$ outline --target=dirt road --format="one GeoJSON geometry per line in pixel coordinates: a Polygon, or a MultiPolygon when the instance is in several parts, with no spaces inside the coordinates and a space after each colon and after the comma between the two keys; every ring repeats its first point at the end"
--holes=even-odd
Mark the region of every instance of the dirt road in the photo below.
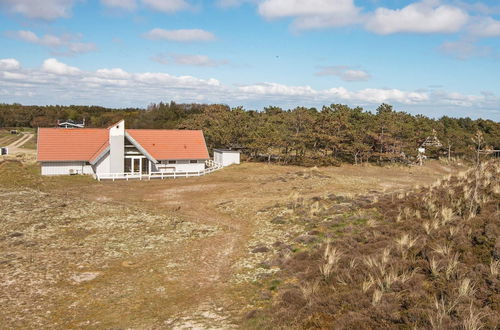
{"type": "Polygon", "coordinates": [[[9,153],[13,154],[19,152],[34,153],[34,150],[28,150],[21,147],[34,137],[34,133],[21,133],[21,135],[18,139],[7,146],[9,150],[9,153]]]}

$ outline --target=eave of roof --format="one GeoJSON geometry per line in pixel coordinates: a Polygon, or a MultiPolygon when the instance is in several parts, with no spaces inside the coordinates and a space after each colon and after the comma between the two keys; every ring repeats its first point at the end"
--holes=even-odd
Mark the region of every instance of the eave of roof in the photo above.
{"type": "Polygon", "coordinates": [[[110,149],[109,142],[106,142],[96,153],[89,161],[91,165],[95,165],[106,153],[110,151],[110,149]]]}

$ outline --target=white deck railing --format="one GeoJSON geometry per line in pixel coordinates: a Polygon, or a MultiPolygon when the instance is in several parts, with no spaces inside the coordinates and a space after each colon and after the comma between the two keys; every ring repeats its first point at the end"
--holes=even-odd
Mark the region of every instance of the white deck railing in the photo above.
{"type": "Polygon", "coordinates": [[[103,180],[125,180],[136,179],[143,180],[177,178],[183,178],[201,176],[211,173],[218,170],[222,168],[222,165],[214,162],[213,160],[207,160],[204,164],[208,167],[203,170],[199,171],[177,172],[152,172],[147,174],[141,173],[133,173],[129,172],[123,173],[100,173],[95,175],[95,178],[100,181],[103,180]]]}

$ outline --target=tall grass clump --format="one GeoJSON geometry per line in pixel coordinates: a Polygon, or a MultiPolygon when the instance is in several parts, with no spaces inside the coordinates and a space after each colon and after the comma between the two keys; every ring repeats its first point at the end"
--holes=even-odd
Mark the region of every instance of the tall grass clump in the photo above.
{"type": "MultiPolygon", "coordinates": [[[[490,161],[479,165],[456,176],[448,176],[429,187],[416,189],[409,193],[379,195],[376,199],[366,198],[372,202],[364,208],[375,213],[360,227],[335,228],[325,234],[331,241],[313,246],[308,250],[294,255],[282,265],[282,269],[278,274],[287,285],[281,285],[267,313],[278,328],[381,328],[494,329],[500,324],[500,251],[497,240],[500,235],[500,190],[499,185],[500,161],[490,161]]],[[[319,215],[318,206],[313,206],[314,212],[307,212],[317,224],[328,220],[332,204],[324,204],[319,215]]],[[[312,205],[309,201],[303,205],[312,205]]]]}

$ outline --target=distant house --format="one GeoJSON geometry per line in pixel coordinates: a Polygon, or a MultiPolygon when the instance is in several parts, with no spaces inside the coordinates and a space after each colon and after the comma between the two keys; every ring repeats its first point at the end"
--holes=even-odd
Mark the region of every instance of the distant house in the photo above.
{"type": "Polygon", "coordinates": [[[144,129],[126,129],[123,120],[107,128],[83,128],[79,129],[61,128],[38,128],[38,141],[37,160],[41,163],[41,175],[97,174],[114,174],[122,177],[128,174],[136,174],[147,175],[151,173],[197,172],[205,170],[205,163],[210,159],[202,130],[166,130],[144,129]]]}
{"type": "Polygon", "coordinates": [[[80,123],[73,120],[58,120],[58,127],[65,128],[84,128],[85,126],[85,119],[82,119],[84,120],[80,123]]]}

